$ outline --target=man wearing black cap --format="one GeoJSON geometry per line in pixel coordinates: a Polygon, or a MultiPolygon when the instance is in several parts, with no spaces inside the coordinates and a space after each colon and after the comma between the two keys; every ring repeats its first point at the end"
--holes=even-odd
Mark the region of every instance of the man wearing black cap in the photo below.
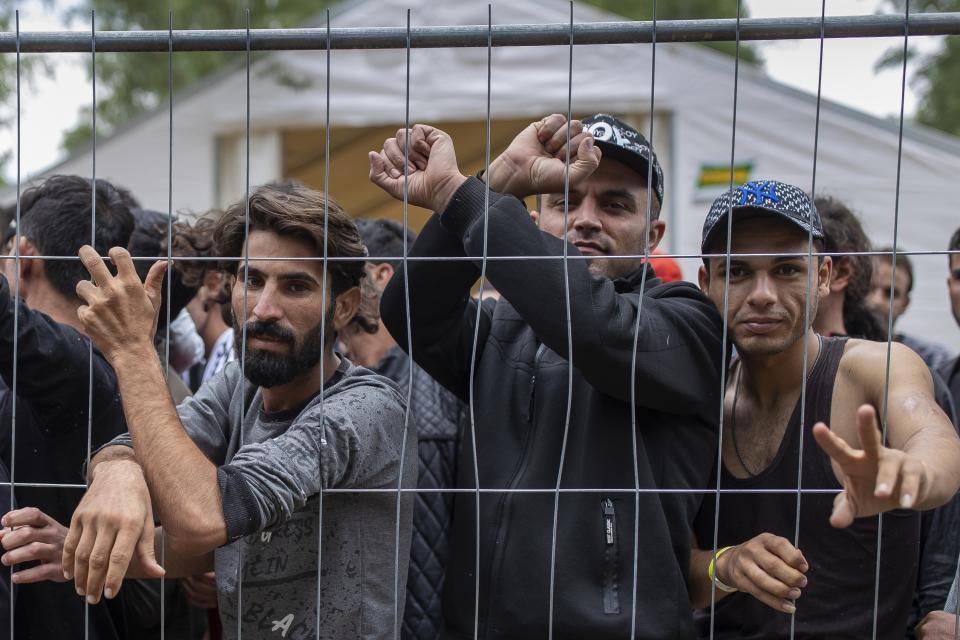
{"type": "Polygon", "coordinates": [[[690,583],[695,606],[710,607],[713,581],[716,585],[712,627],[709,607],[702,614],[701,636],[720,638],[820,638],[863,637],[875,624],[879,638],[903,638],[913,593],[919,551],[920,517],[916,511],[944,505],[960,487],[960,438],[934,399],[931,378],[923,361],[907,348],[893,344],[887,384],[888,345],[864,340],[820,336],[810,329],[822,296],[828,295],[832,265],[830,256],[806,257],[810,241],[815,252],[823,251],[823,227],[817,210],[800,188],[775,181],[753,181],[727,192],[715,201],[703,226],[702,253],[715,254],[727,252],[728,215],[733,215],[729,257],[706,257],[700,272],[700,286],[720,309],[726,304],[728,333],[739,357],[729,371],[724,406],[721,494],[704,500],[694,531],[701,550],[692,555],[690,583]],[[877,514],[892,511],[884,518],[878,604],[873,608],[879,529],[877,514]],[[877,415],[886,415],[886,446],[882,440],[877,415]],[[797,485],[805,491],[798,506],[797,485]]]}
{"type": "Polygon", "coordinates": [[[555,114],[525,128],[488,168],[489,210],[485,210],[487,187],[480,179],[461,176],[449,135],[421,124],[386,141],[381,152],[371,154],[371,180],[397,199],[403,197],[405,180],[410,203],[436,210],[409,253],[416,258],[400,268],[383,295],[380,312],[389,331],[419,365],[464,401],[472,401],[473,430],[465,430],[458,465],[457,487],[486,490],[457,494],[444,602],[445,638],[474,638],[492,638],[544,638],[551,627],[555,638],[624,638],[690,638],[694,631],[686,584],[691,526],[702,495],[688,489],[704,489],[716,450],[722,322],[713,305],[694,287],[685,283],[661,284],[641,260],[661,239],[665,225],[657,217],[665,186],[655,154],[640,134],[610,115],[569,122],[555,114]],[[486,254],[486,276],[503,297],[479,302],[469,295],[486,254]],[[413,344],[407,344],[404,281],[408,278],[413,344]],[[519,198],[539,194],[539,210],[528,214],[519,198]],[[403,163],[408,142],[410,163],[403,163]]]}

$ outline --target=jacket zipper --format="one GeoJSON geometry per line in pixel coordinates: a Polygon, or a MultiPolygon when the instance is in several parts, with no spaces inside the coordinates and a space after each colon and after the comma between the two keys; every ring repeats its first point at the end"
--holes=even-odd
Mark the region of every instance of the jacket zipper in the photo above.
{"type": "Polygon", "coordinates": [[[604,543],[603,601],[604,614],[620,614],[619,591],[619,560],[615,510],[613,500],[608,497],[601,500],[601,506],[604,543]]]}

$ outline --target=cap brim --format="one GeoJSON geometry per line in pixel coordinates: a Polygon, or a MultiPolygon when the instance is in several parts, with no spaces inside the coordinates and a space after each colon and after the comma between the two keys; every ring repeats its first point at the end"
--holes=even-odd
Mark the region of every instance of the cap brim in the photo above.
{"type": "MultiPolygon", "coordinates": [[[[782,220],[791,223],[806,234],[810,233],[812,227],[778,211],[756,206],[748,206],[738,207],[734,206],[731,210],[734,215],[735,220],[742,220],[761,217],[774,217],[782,220]]],[[[726,230],[728,212],[724,213],[717,220],[708,232],[701,244],[701,253],[707,253],[707,248],[720,232],[726,230]]],[[[823,234],[814,228],[812,236],[816,239],[823,239],[823,234]]]]}

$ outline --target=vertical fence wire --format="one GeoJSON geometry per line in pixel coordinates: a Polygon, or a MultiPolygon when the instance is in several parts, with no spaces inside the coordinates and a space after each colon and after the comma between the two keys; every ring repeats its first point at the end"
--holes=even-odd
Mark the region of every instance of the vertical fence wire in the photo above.
{"type": "MultiPolygon", "coordinates": [[[[96,216],[97,182],[96,164],[97,126],[96,116],[97,112],[96,89],[96,37],[95,12],[91,9],[91,82],[92,94],[91,127],[92,143],[91,220],[90,243],[92,247],[96,247],[96,216]]],[[[88,338],[88,383],[87,430],[86,463],[84,468],[89,468],[92,445],[93,385],[93,341],[88,338]]],[[[89,639],[90,621],[89,600],[84,603],[84,634],[85,640],[89,639]]]]}
{"type": "MultiPolygon", "coordinates": [[[[474,613],[473,636],[475,640],[479,637],[480,550],[480,487],[475,418],[475,383],[480,325],[482,319],[488,252],[488,233],[490,196],[489,173],[491,150],[491,130],[492,126],[491,109],[492,79],[492,4],[488,4],[486,109],[485,124],[484,181],[483,235],[478,298],[471,353],[468,388],[468,404],[472,460],[475,485],[475,526],[474,551],[475,555],[474,586],[474,613]]],[[[407,291],[407,282],[405,281],[403,290],[407,291]]],[[[405,265],[404,272],[406,277],[407,270],[405,265]]],[[[409,301],[407,305],[409,314],[409,301]]]]}
{"type": "MultiPolygon", "coordinates": [[[[327,288],[326,283],[327,273],[328,243],[327,232],[329,213],[330,139],[330,92],[331,82],[330,78],[331,66],[330,29],[330,9],[326,8],[326,23],[325,84],[323,193],[324,239],[323,274],[321,302],[321,335],[326,342],[326,300],[327,288]]],[[[322,577],[324,487],[322,482],[317,496],[318,504],[317,573],[315,622],[316,628],[316,639],[320,640],[321,618],[321,599],[322,577]]],[[[320,415],[320,425],[325,424],[324,409],[324,390],[321,388],[320,415]]],[[[321,386],[325,386],[323,371],[324,359],[321,356],[321,386]]],[[[334,306],[336,301],[331,302],[334,306]]]]}
{"type": "MultiPolygon", "coordinates": [[[[167,58],[168,66],[168,182],[168,210],[166,248],[166,311],[164,369],[165,379],[169,380],[171,371],[170,356],[171,330],[171,310],[173,282],[172,244],[173,240],[173,99],[174,90],[173,75],[173,10],[168,12],[168,54],[167,58]]],[[[162,575],[159,582],[160,586],[160,639],[164,640],[166,632],[166,601],[165,597],[166,577],[162,575]]],[[[165,545],[161,545],[159,562],[162,567],[165,563],[165,545]]]]}
{"type": "MultiPolygon", "coordinates": [[[[813,226],[809,223],[807,233],[807,254],[806,258],[807,280],[804,308],[803,356],[800,377],[800,402],[799,431],[795,524],[793,546],[800,549],[800,531],[803,476],[804,446],[806,428],[806,405],[808,381],[810,373],[808,336],[812,330],[811,305],[813,297],[812,291],[815,270],[819,276],[819,268],[815,269],[813,264],[813,226]]],[[[818,153],[822,79],[824,48],[825,0],[821,0],[821,12],[818,69],[813,157],[810,198],[812,207],[815,207],[817,159],[818,153]]],[[[796,618],[795,599],[794,608],[790,615],[790,636],[791,640],[796,636],[796,618]]],[[[816,358],[822,357],[822,341],[818,348],[816,358]]],[[[818,268],[822,258],[817,261],[818,268]]]]}
{"type": "MultiPolygon", "coordinates": [[[[248,311],[249,250],[250,214],[250,176],[251,88],[250,84],[251,72],[251,13],[249,7],[245,11],[246,28],[245,69],[245,157],[244,202],[243,285],[243,310],[242,317],[240,367],[242,372],[246,371],[246,354],[248,311]]],[[[237,590],[236,623],[238,640],[242,640],[242,622],[244,617],[242,611],[243,561],[242,538],[237,547],[237,555],[236,586],[237,590]]],[[[238,448],[243,446],[243,430],[248,408],[243,406],[240,413],[238,448]]]]}
{"type": "MultiPolygon", "coordinates": [[[[556,555],[560,490],[561,486],[571,418],[574,359],[572,332],[572,312],[570,304],[569,265],[568,255],[570,244],[564,236],[563,247],[564,289],[566,332],[568,354],[566,407],[559,463],[554,495],[549,586],[549,609],[548,638],[552,640],[554,627],[556,555]]],[[[569,5],[569,46],[567,100],[564,179],[564,213],[563,234],[567,233],[569,213],[569,183],[571,126],[572,114],[572,91],[574,36],[574,5],[572,0],[569,5]]]]}
{"type": "MultiPolygon", "coordinates": [[[[722,346],[720,380],[720,399],[718,433],[718,445],[716,463],[716,486],[712,549],[714,562],[717,558],[720,513],[721,507],[721,484],[723,465],[723,433],[725,422],[725,403],[728,369],[728,354],[729,348],[728,325],[731,253],[732,251],[732,211],[733,201],[730,197],[727,213],[723,302],[722,311],[722,333],[721,342],[722,346]]],[[[729,188],[731,192],[734,187],[737,109],[739,84],[741,3],[737,2],[736,18],[733,95],[729,188]]],[[[709,638],[713,640],[715,636],[715,627],[717,576],[717,570],[711,575],[709,638]]],[[[708,260],[707,267],[712,271],[708,260]]]]}
{"type": "Polygon", "coordinates": [[[640,487],[639,474],[639,456],[637,432],[639,427],[637,419],[637,364],[641,316],[643,309],[644,295],[649,267],[651,211],[654,189],[653,181],[654,173],[653,168],[654,146],[656,57],[657,11],[657,0],[651,0],[652,16],[651,72],[648,144],[651,156],[647,163],[646,192],[643,229],[644,239],[640,289],[637,306],[632,348],[629,386],[630,391],[631,440],[633,458],[634,494],[634,524],[633,528],[631,598],[630,638],[636,637],[638,576],[639,566],[640,487]]]}
{"type": "MultiPolygon", "coordinates": [[[[10,483],[9,511],[15,508],[16,415],[17,407],[19,324],[20,294],[20,276],[21,204],[20,200],[21,190],[21,96],[20,13],[15,9],[16,57],[15,62],[16,114],[16,197],[15,212],[16,228],[14,238],[14,247],[15,273],[14,280],[13,367],[11,391],[11,400],[12,410],[11,414],[10,483]]],[[[15,587],[13,580],[14,567],[11,563],[9,570],[10,583],[9,596],[9,609],[10,613],[9,628],[10,638],[15,638],[15,587]]]]}
{"type": "Polygon", "coordinates": [[[405,459],[411,409],[410,405],[412,398],[414,361],[412,335],[412,325],[406,261],[408,252],[407,243],[409,216],[409,159],[411,131],[410,118],[411,31],[411,11],[408,7],[406,14],[405,83],[404,120],[404,162],[402,211],[403,243],[401,258],[404,262],[404,289],[405,327],[408,350],[407,384],[406,405],[404,412],[403,430],[397,481],[395,533],[394,594],[394,637],[399,638],[402,615],[399,605],[399,598],[401,578],[400,572],[401,506],[405,459]]]}
{"type": "MultiPolygon", "coordinates": [[[[888,426],[888,410],[893,334],[893,313],[895,298],[894,293],[897,271],[896,261],[899,224],[899,214],[902,168],[904,119],[909,37],[910,0],[905,0],[904,11],[903,59],[901,75],[901,89],[899,113],[897,157],[894,202],[894,219],[891,261],[891,277],[886,356],[882,405],[880,416],[883,446],[887,446],[888,426]]],[[[877,544],[874,589],[872,639],[876,640],[878,632],[878,614],[882,550],[883,512],[877,515],[877,544]]]]}

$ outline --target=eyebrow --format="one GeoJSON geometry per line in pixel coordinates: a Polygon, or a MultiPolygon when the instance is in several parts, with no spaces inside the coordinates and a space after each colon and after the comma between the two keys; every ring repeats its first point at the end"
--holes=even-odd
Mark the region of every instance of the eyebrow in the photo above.
{"type": "MultiPolygon", "coordinates": [[[[636,197],[629,190],[623,189],[608,189],[599,193],[599,197],[604,198],[620,198],[629,200],[635,203],[640,199],[636,197]]],[[[583,193],[579,189],[570,187],[569,192],[569,196],[577,195],[582,197],[583,193]]],[[[547,194],[549,198],[563,197],[563,192],[547,194]]]]}
{"type": "MultiPolygon", "coordinates": [[[[310,282],[311,284],[319,286],[320,284],[314,276],[310,273],[300,271],[302,272],[293,272],[283,273],[277,276],[277,279],[281,281],[291,281],[300,280],[310,282]]],[[[265,278],[269,276],[262,271],[253,267],[248,267],[248,274],[265,278]]],[[[242,263],[238,269],[239,274],[243,272],[243,266],[242,263]]]]}

